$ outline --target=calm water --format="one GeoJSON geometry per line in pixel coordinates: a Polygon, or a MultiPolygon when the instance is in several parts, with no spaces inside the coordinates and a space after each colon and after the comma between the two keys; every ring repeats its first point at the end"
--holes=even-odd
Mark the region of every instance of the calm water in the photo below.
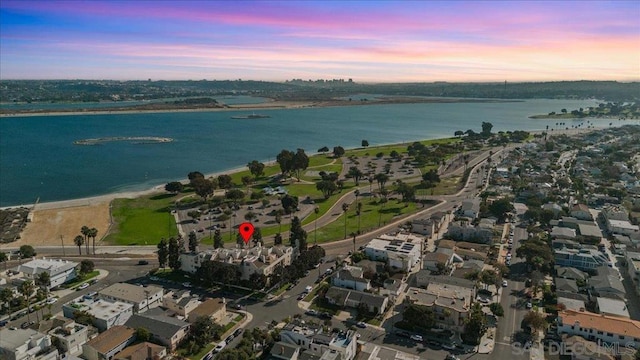
{"type": "MultiPolygon", "coordinates": [[[[226,170],[244,165],[254,159],[272,161],[280,150],[302,148],[311,153],[324,146],[358,147],[364,138],[372,145],[451,136],[457,130],[481,131],[481,123],[486,120],[494,125],[493,130],[534,130],[555,127],[556,121],[527,119],[529,115],[596,105],[595,101],[530,100],[522,102],[494,103],[405,104],[260,111],[272,117],[267,119],[237,120],[230,119],[231,115],[247,114],[247,111],[150,114],[123,114],[0,118],[0,206],[34,203],[39,196],[41,201],[64,200],[124,191],[142,190],[174,180],[186,178],[188,172],[197,170],[206,173],[226,170]],[[149,136],[172,137],[175,142],[159,144],[136,144],[116,142],[95,146],[73,145],[75,140],[91,137],[149,136]]],[[[611,120],[590,120],[596,124],[607,125],[611,120]]],[[[565,121],[569,126],[579,121],[565,121]]]]}

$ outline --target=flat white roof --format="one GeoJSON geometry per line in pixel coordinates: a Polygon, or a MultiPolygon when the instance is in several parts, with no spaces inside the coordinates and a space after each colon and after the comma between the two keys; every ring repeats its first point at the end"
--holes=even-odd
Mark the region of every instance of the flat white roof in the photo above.
{"type": "Polygon", "coordinates": [[[49,259],[43,258],[41,259],[35,259],[28,262],[22,264],[17,267],[18,271],[25,273],[35,274],[47,271],[50,275],[54,276],[74,268],[79,265],[78,263],[65,260],[57,259],[49,259]]]}

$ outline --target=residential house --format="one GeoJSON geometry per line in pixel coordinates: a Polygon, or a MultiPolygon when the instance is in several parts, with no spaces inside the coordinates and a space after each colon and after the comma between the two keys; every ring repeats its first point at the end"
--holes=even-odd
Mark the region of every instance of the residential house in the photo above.
{"type": "Polygon", "coordinates": [[[42,258],[40,259],[35,259],[19,265],[13,270],[22,273],[25,278],[35,281],[39,274],[44,272],[48,273],[50,282],[49,289],[55,288],[66,282],[76,278],[76,269],[79,263],[63,260],[42,258]]]}
{"type": "Polygon", "coordinates": [[[469,274],[477,272],[480,272],[485,269],[484,261],[478,260],[470,259],[464,261],[461,266],[455,268],[451,274],[452,277],[466,279],[469,274]]]}
{"type": "Polygon", "coordinates": [[[290,344],[283,341],[278,341],[280,342],[275,343],[271,349],[270,354],[270,359],[287,360],[296,360],[300,359],[300,352],[304,349],[302,349],[296,344],[290,344]]]}
{"type": "Polygon", "coordinates": [[[433,220],[429,219],[423,219],[415,219],[411,221],[411,230],[413,233],[417,233],[428,237],[432,236],[435,232],[435,224],[433,220]]]}
{"type": "Polygon", "coordinates": [[[570,212],[570,215],[575,218],[581,220],[593,220],[593,218],[590,211],[588,206],[584,204],[577,204],[572,207],[572,208],[570,212]]]}
{"type": "Polygon", "coordinates": [[[439,232],[441,228],[444,224],[446,220],[447,216],[447,213],[440,211],[433,213],[430,217],[430,218],[434,223],[434,230],[435,232],[439,232]]]}
{"type": "Polygon", "coordinates": [[[369,280],[364,278],[363,275],[364,272],[362,268],[355,266],[351,266],[345,265],[340,269],[333,274],[331,278],[331,282],[333,286],[349,289],[353,289],[359,291],[363,291],[368,290],[371,288],[369,280]]]}
{"type": "Polygon", "coordinates": [[[552,228],[552,230],[550,234],[552,238],[559,239],[575,239],[577,235],[576,230],[569,228],[561,227],[557,227],[557,226],[552,228]]]}
{"type": "Polygon", "coordinates": [[[177,292],[170,291],[164,295],[163,299],[162,306],[171,311],[183,317],[188,317],[191,312],[201,304],[201,302],[198,295],[192,294],[187,290],[182,291],[175,291],[177,292]]]}
{"type": "Polygon", "coordinates": [[[624,318],[592,313],[586,311],[582,312],[578,312],[569,310],[565,310],[558,313],[558,334],[577,335],[591,341],[599,341],[608,344],[619,344],[621,349],[628,346],[638,349],[640,346],[640,322],[638,321],[624,318]]]}
{"type": "Polygon", "coordinates": [[[120,301],[113,301],[102,299],[96,299],[87,296],[85,297],[81,296],[63,305],[62,309],[65,317],[75,319],[75,312],[85,312],[93,316],[93,325],[102,332],[114,326],[120,325],[124,325],[125,323],[133,313],[133,305],[129,303],[125,303],[120,301]]]}
{"type": "Polygon", "coordinates": [[[597,268],[597,275],[593,276],[589,279],[588,284],[593,293],[601,297],[616,299],[626,301],[626,292],[621,280],[620,274],[616,270],[606,266],[601,266],[597,268]]]}
{"type": "Polygon", "coordinates": [[[556,278],[555,281],[555,285],[556,291],[568,292],[572,292],[576,293],[580,290],[575,280],[562,278],[556,278]]]}
{"type": "Polygon", "coordinates": [[[587,270],[593,270],[600,266],[604,265],[606,266],[611,262],[606,255],[596,250],[590,249],[562,249],[560,250],[555,250],[554,253],[555,264],[560,266],[569,267],[574,267],[580,270],[586,271],[587,270]]]}
{"type": "Polygon", "coordinates": [[[599,242],[603,236],[603,235],[599,227],[594,224],[579,224],[578,226],[579,234],[586,240],[592,242],[599,242]]]}
{"type": "Polygon", "coordinates": [[[584,272],[572,267],[567,267],[557,266],[555,267],[556,273],[556,277],[568,279],[579,280],[586,281],[588,277],[588,274],[584,273],[584,272]]]}
{"type": "Polygon", "coordinates": [[[493,228],[488,228],[485,226],[473,226],[470,222],[463,220],[450,222],[446,236],[458,241],[469,241],[486,244],[490,243],[494,234],[493,228]]]}
{"type": "Polygon", "coordinates": [[[434,272],[438,272],[441,270],[448,274],[452,266],[453,262],[454,252],[450,249],[441,249],[443,250],[447,250],[451,252],[451,254],[447,254],[442,252],[437,252],[425,254],[423,257],[423,264],[422,268],[434,272]]]}
{"type": "Polygon", "coordinates": [[[143,312],[151,308],[157,307],[162,304],[163,296],[163,289],[154,285],[142,286],[125,283],[115,283],[103,289],[98,292],[98,297],[105,300],[112,301],[117,301],[133,305],[133,309],[134,313],[143,312]]]}
{"type": "Polygon", "coordinates": [[[628,220],[617,220],[611,219],[607,221],[607,229],[610,233],[626,235],[633,239],[640,239],[640,226],[631,224],[628,220]]]}
{"type": "Polygon", "coordinates": [[[463,200],[461,205],[458,211],[461,216],[467,217],[473,219],[477,218],[480,210],[480,199],[478,198],[463,200]]]}
{"type": "Polygon", "coordinates": [[[266,247],[259,244],[254,247],[248,249],[232,248],[220,248],[197,253],[184,253],[180,255],[181,270],[190,273],[195,273],[201,265],[203,261],[215,261],[235,265],[240,272],[242,280],[248,280],[252,274],[260,274],[269,277],[278,266],[287,266],[291,264],[294,252],[292,247],[281,245],[266,247]]]}
{"type": "Polygon", "coordinates": [[[610,316],[626,318],[630,318],[627,305],[624,301],[615,299],[600,297],[596,297],[596,309],[598,313],[610,316]]]}
{"type": "Polygon", "coordinates": [[[168,355],[165,347],[155,344],[148,342],[143,342],[128,347],[123,350],[116,355],[115,360],[150,360],[161,359],[168,355]]]}
{"type": "Polygon", "coordinates": [[[557,218],[562,212],[563,211],[561,206],[555,203],[547,203],[543,205],[542,204],[542,209],[545,210],[550,211],[554,214],[554,218],[557,218]]]}
{"type": "Polygon", "coordinates": [[[457,287],[462,287],[467,289],[471,291],[474,298],[476,294],[476,283],[473,281],[467,279],[450,276],[442,275],[431,275],[428,270],[421,270],[414,275],[413,280],[413,284],[415,287],[426,288],[431,284],[436,284],[449,285],[457,287]]]}
{"type": "Polygon", "coordinates": [[[198,317],[205,316],[210,318],[217,323],[221,323],[225,317],[227,313],[226,308],[226,299],[222,298],[209,298],[203,302],[192,311],[189,314],[188,320],[190,323],[194,323],[198,317]]]}
{"type": "Polygon", "coordinates": [[[606,221],[610,220],[629,221],[629,214],[625,207],[620,205],[613,205],[604,207],[601,211],[600,216],[606,221]]]}
{"type": "Polygon", "coordinates": [[[75,355],[82,353],[82,345],[88,341],[89,337],[89,330],[88,326],[80,324],[68,319],[63,319],[64,321],[59,321],[62,323],[51,330],[47,333],[53,338],[54,337],[58,339],[63,352],[75,355]]]}
{"type": "Polygon", "coordinates": [[[432,282],[427,285],[426,289],[416,288],[409,288],[405,299],[410,304],[415,304],[429,307],[434,311],[436,326],[440,328],[460,331],[463,329],[465,320],[468,316],[474,297],[474,293],[472,289],[453,285],[434,283],[432,282]]]}
{"type": "Polygon", "coordinates": [[[189,323],[167,315],[162,309],[154,308],[146,312],[133,315],[126,323],[126,326],[136,329],[140,327],[145,328],[150,332],[154,340],[166,346],[170,351],[174,351],[178,345],[187,335],[190,327],[189,323]]]}
{"type": "Polygon", "coordinates": [[[582,248],[582,245],[578,242],[574,240],[561,238],[557,238],[552,240],[552,248],[560,250],[564,248],[569,249],[578,249],[582,248]]]}
{"type": "Polygon", "coordinates": [[[564,336],[561,343],[562,345],[562,354],[565,357],[570,357],[571,360],[616,360],[617,358],[611,349],[606,348],[595,342],[587,340],[579,336],[564,336]]]}
{"type": "Polygon", "coordinates": [[[135,329],[125,326],[114,326],[83,345],[83,351],[82,355],[85,360],[110,360],[114,358],[116,354],[135,341],[136,338],[135,329]]]}
{"type": "Polygon", "coordinates": [[[626,257],[627,269],[629,276],[633,281],[635,290],[640,294],[640,253],[636,252],[627,252],[626,257]]]}
{"type": "Polygon", "coordinates": [[[29,360],[33,359],[44,360],[56,360],[58,354],[56,350],[52,345],[51,339],[49,335],[40,333],[31,329],[13,329],[5,328],[0,330],[0,359],[7,360],[29,360]]]}
{"type": "Polygon", "coordinates": [[[585,311],[586,307],[585,302],[582,300],[562,297],[558,297],[557,300],[557,304],[565,309],[569,310],[578,311],[585,311]]]}
{"type": "Polygon", "coordinates": [[[388,297],[377,295],[366,292],[341,288],[340,287],[332,286],[326,292],[325,297],[329,303],[343,307],[349,307],[358,309],[362,305],[366,306],[369,312],[378,315],[383,314],[388,306],[388,297]]]}
{"type": "MultiPolygon", "coordinates": [[[[294,321],[287,324],[280,332],[281,342],[299,347],[301,354],[305,352],[312,355],[306,359],[339,360],[352,360],[355,358],[357,349],[357,331],[349,330],[337,333],[327,333],[323,332],[321,327],[294,321]]],[[[280,349],[277,349],[275,345],[277,355],[280,349]]],[[[284,355],[285,351],[280,354],[284,355]]]]}
{"type": "Polygon", "coordinates": [[[416,236],[404,234],[399,234],[395,236],[390,236],[384,235],[379,238],[371,240],[365,247],[364,252],[370,260],[379,261],[385,261],[391,268],[407,272],[419,263],[423,244],[423,239],[416,236]]]}

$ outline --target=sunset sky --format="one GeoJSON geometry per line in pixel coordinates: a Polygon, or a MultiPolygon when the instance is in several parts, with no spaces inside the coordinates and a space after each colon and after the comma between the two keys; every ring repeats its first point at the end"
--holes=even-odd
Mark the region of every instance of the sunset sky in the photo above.
{"type": "Polygon", "coordinates": [[[210,79],[245,79],[282,81],[295,78],[310,79],[352,78],[358,82],[505,81],[590,80],[640,81],[640,1],[447,1],[192,1],[51,1],[1,0],[0,5],[0,79],[210,79]]]}

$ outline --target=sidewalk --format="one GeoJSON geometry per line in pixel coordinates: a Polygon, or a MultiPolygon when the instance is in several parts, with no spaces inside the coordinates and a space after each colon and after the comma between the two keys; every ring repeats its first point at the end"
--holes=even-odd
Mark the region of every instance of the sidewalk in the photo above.
{"type": "Polygon", "coordinates": [[[486,332],[481,339],[480,343],[477,347],[476,352],[480,354],[488,354],[493,352],[495,344],[495,336],[497,329],[494,327],[490,327],[486,332]]]}
{"type": "MultiPolygon", "coordinates": [[[[76,288],[82,284],[78,284],[72,288],[66,289],[55,290],[50,292],[51,295],[60,298],[76,292],[76,288]]],[[[95,269],[100,272],[97,276],[92,279],[98,281],[103,279],[107,277],[109,273],[109,271],[102,269],[95,269]]]]}

